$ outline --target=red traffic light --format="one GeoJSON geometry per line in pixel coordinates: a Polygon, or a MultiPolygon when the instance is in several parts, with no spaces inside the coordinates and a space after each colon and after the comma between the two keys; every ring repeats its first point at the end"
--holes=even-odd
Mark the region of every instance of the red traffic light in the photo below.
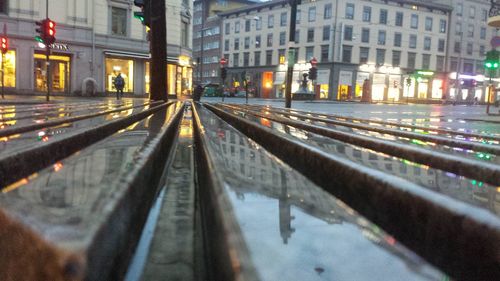
{"type": "Polygon", "coordinates": [[[315,67],[317,64],[317,59],[313,57],[310,61],[310,64],[313,66],[311,67],[315,67]]]}
{"type": "Polygon", "coordinates": [[[50,36],[55,36],[56,31],[55,28],[55,24],[56,26],[55,22],[54,22],[50,20],[47,21],[47,27],[46,25],[47,30],[47,34],[50,36]]]}
{"type": "Polygon", "coordinates": [[[224,57],[220,59],[220,64],[223,65],[227,64],[227,62],[228,62],[226,58],[224,58],[224,57]]]}
{"type": "Polygon", "coordinates": [[[7,53],[8,49],[8,39],[5,37],[1,37],[0,40],[0,45],[2,54],[3,54],[7,53]]]}

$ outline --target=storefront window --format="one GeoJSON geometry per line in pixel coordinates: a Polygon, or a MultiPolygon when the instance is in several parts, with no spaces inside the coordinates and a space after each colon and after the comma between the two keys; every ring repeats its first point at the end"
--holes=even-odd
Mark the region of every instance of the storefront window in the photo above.
{"type": "Polygon", "coordinates": [[[175,95],[176,93],[176,70],[176,65],[170,64],[169,63],[167,67],[168,85],[168,94],[171,95],[175,95]]]}
{"type": "MultiPolygon", "coordinates": [[[[55,92],[68,92],[69,88],[70,66],[70,57],[65,55],[52,55],[49,57],[50,63],[51,90],[55,92]]],[[[35,76],[35,89],[38,91],[47,91],[46,68],[46,54],[36,53],[34,54],[35,76]]]]}
{"type": "Polygon", "coordinates": [[[119,73],[123,78],[125,82],[123,92],[133,92],[133,72],[134,64],[133,60],[120,59],[110,58],[106,58],[105,62],[106,64],[106,90],[109,92],[115,92],[116,90],[114,84],[114,80],[119,73]]]}
{"type": "Polygon", "coordinates": [[[145,93],[150,93],[150,64],[149,62],[145,62],[145,79],[144,77],[145,85],[145,93]]]}
{"type": "Polygon", "coordinates": [[[180,96],[182,92],[182,67],[176,67],[177,71],[176,86],[176,96],[180,96]]]}
{"type": "Polygon", "coordinates": [[[356,82],[355,97],[356,99],[360,99],[362,95],[363,89],[363,84],[365,80],[370,78],[370,74],[365,72],[359,72],[357,73],[356,82]]]}
{"type": "Polygon", "coordinates": [[[432,83],[432,98],[435,99],[441,99],[443,94],[443,90],[442,88],[443,84],[443,80],[438,79],[434,79],[432,83]]]}
{"type": "Polygon", "coordinates": [[[320,87],[320,99],[328,99],[329,95],[328,96],[329,89],[329,85],[327,84],[321,84],[320,87]]]}
{"type": "MultiPolygon", "coordinates": [[[[15,87],[16,85],[16,51],[14,50],[9,50],[5,55],[5,61],[4,66],[5,70],[4,79],[4,83],[5,87],[15,87]]],[[[0,62],[1,64],[2,57],[1,55],[0,58],[0,62]]]]}
{"type": "Polygon", "coordinates": [[[428,84],[428,80],[426,79],[419,79],[418,84],[418,98],[421,99],[425,99],[427,98],[428,84]]]}
{"type": "Polygon", "coordinates": [[[374,74],[373,76],[372,89],[372,100],[383,100],[384,98],[384,94],[386,86],[385,79],[386,75],[384,74],[374,74]]]}
{"type": "Polygon", "coordinates": [[[406,97],[414,97],[415,87],[415,82],[416,82],[414,78],[410,78],[411,82],[410,86],[408,86],[407,81],[406,83],[408,77],[404,77],[406,78],[402,81],[406,81],[405,82],[403,93],[403,96],[406,97]]]}

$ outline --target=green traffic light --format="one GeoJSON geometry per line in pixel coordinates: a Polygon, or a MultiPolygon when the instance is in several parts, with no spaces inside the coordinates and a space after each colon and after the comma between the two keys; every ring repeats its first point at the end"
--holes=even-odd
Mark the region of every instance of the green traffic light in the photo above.
{"type": "Polygon", "coordinates": [[[44,43],[41,37],[39,36],[35,36],[35,39],[37,42],[44,43]]]}
{"type": "Polygon", "coordinates": [[[143,22],[144,24],[144,20],[145,21],[143,12],[134,12],[134,18],[136,18],[140,20],[142,24],[143,22]]]}

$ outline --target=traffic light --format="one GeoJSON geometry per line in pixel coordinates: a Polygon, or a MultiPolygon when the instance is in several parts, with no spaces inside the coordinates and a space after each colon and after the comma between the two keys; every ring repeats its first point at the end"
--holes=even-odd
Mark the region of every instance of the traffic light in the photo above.
{"type": "Polygon", "coordinates": [[[8,50],[8,38],[6,37],[0,37],[1,48],[1,52],[2,54],[6,54],[8,50]]]}
{"type": "Polygon", "coordinates": [[[224,67],[222,67],[221,70],[221,79],[224,80],[226,79],[227,75],[227,69],[224,67]]]}
{"type": "Polygon", "coordinates": [[[45,42],[46,34],[46,24],[47,20],[45,18],[44,20],[35,22],[37,26],[39,26],[36,30],[36,31],[39,35],[35,37],[36,41],[41,42],[39,43],[43,43],[45,42]]]}
{"type": "Polygon", "coordinates": [[[150,28],[151,26],[151,17],[150,0],[134,0],[134,5],[142,9],[141,10],[141,11],[134,12],[134,17],[140,20],[142,24],[150,28]]]}
{"type": "Polygon", "coordinates": [[[408,87],[412,85],[412,79],[411,78],[407,78],[406,80],[406,84],[408,87]]]}
{"type": "Polygon", "coordinates": [[[49,45],[53,44],[56,40],[55,36],[56,32],[55,26],[56,28],[56,23],[53,21],[49,19],[46,19],[46,27],[45,25],[46,32],[45,37],[46,35],[45,41],[45,45],[49,45]]]}
{"type": "Polygon", "coordinates": [[[499,66],[499,52],[495,50],[491,50],[486,53],[486,59],[484,64],[486,69],[493,70],[497,69],[499,66]]]}
{"type": "Polygon", "coordinates": [[[311,67],[309,70],[309,79],[312,80],[316,80],[317,78],[317,68],[315,67],[311,67]]]}

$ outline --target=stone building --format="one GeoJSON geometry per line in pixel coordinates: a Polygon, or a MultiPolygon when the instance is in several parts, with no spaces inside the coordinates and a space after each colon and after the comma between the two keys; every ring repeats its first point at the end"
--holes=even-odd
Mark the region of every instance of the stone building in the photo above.
{"type": "MultiPolygon", "coordinates": [[[[90,81],[95,81],[95,92],[107,94],[114,92],[113,80],[119,72],[125,79],[125,92],[137,96],[146,96],[149,91],[149,44],[146,30],[139,20],[133,17],[133,12],[138,10],[132,0],[48,0],[48,16],[46,12],[46,2],[35,0],[3,0],[4,5],[0,7],[0,18],[9,39],[10,51],[6,54],[5,85],[8,92],[32,94],[46,92],[45,46],[35,41],[37,22],[47,17],[56,22],[56,42],[52,47],[51,66],[52,93],[64,95],[89,95],[93,92],[90,81]]],[[[192,81],[191,39],[192,13],[192,3],[187,0],[166,0],[166,14],[167,18],[168,94],[180,95],[189,93],[192,81]]]]}

